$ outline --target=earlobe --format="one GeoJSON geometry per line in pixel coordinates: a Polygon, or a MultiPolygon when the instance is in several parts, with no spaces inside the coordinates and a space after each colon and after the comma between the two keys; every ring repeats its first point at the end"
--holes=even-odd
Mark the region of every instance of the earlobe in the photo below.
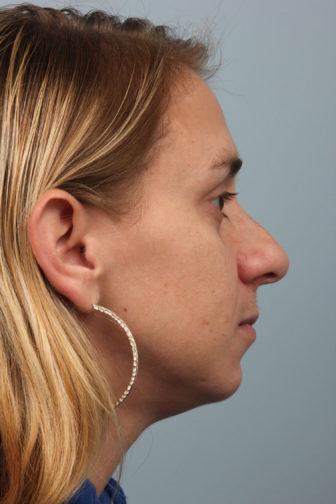
{"type": "Polygon", "coordinates": [[[95,251],[96,238],[91,232],[89,216],[84,206],[67,192],[59,189],[52,189],[43,195],[32,210],[29,220],[28,229],[29,238],[35,258],[49,281],[57,291],[74,303],[79,310],[85,312],[92,311],[92,303],[97,303],[99,298],[98,281],[100,270],[95,251]]]}

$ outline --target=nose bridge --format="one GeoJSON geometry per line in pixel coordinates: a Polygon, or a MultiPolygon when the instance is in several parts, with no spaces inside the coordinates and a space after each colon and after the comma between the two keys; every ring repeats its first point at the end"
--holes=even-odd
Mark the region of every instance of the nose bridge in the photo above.
{"type": "Polygon", "coordinates": [[[254,283],[258,285],[279,281],[287,272],[289,267],[289,258],[284,250],[267,230],[241,208],[240,209],[235,228],[238,235],[236,238],[237,248],[237,260],[239,276],[244,283],[254,283]]]}

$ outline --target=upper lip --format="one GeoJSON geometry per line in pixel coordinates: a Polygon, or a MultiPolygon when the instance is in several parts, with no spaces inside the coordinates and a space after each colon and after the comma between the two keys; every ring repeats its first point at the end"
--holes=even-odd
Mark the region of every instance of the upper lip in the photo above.
{"type": "Polygon", "coordinates": [[[239,325],[247,324],[249,325],[253,325],[258,319],[259,315],[257,314],[255,315],[253,315],[247,318],[242,321],[241,321],[239,325]]]}

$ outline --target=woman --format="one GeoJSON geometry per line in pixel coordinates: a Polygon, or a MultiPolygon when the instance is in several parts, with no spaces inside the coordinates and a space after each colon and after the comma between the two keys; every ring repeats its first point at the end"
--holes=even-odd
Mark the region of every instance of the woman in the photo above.
{"type": "Polygon", "coordinates": [[[222,400],[234,393],[241,383],[240,359],[256,337],[252,325],[258,316],[256,293],[258,286],[280,280],[288,269],[288,257],[274,239],[241,208],[235,196],[235,176],[242,165],[218,103],[203,79],[207,74],[207,46],[196,40],[181,40],[163,27],[155,27],[145,20],[122,20],[97,12],[84,16],[73,10],[57,10],[26,5],[0,11],[1,144],[0,193],[1,208],[0,423],[2,463],[1,503],[23,503],[100,502],[125,498],[110,477],[122,459],[122,455],[146,427],[156,421],[206,403],[222,400]]]}

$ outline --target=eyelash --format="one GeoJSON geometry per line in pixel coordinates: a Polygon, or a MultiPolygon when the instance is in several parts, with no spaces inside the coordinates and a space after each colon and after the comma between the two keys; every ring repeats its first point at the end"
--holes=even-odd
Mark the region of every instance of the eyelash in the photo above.
{"type": "Polygon", "coordinates": [[[235,198],[238,194],[237,192],[231,193],[233,192],[228,192],[226,191],[219,195],[211,201],[218,200],[222,201],[221,202],[218,209],[222,213],[223,217],[228,219],[229,218],[223,211],[225,201],[229,201],[235,198]]]}

